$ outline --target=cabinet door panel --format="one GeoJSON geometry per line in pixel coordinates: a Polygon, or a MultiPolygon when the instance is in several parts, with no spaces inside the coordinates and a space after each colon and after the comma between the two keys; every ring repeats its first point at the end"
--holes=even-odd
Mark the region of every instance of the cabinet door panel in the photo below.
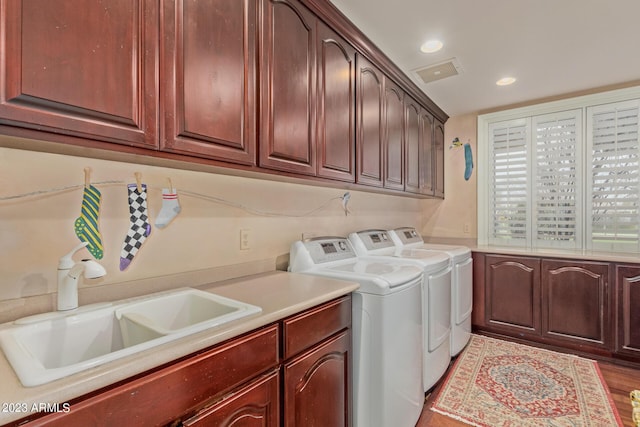
{"type": "Polygon", "coordinates": [[[345,331],[284,365],[284,427],[304,426],[315,427],[323,427],[327,426],[338,427],[350,425],[349,420],[349,380],[350,364],[349,360],[350,336],[349,331],[345,331]]]}
{"type": "Polygon", "coordinates": [[[318,21],[318,45],[317,49],[318,77],[318,129],[317,134],[318,142],[318,176],[354,182],[355,178],[355,161],[354,157],[355,141],[355,50],[345,41],[320,21],[318,21]]]}
{"type": "Polygon", "coordinates": [[[507,328],[512,330],[523,329],[532,332],[539,332],[540,328],[540,261],[532,258],[514,258],[498,256],[486,256],[486,302],[487,306],[485,312],[487,324],[499,328],[507,328]]]}
{"type": "Polygon", "coordinates": [[[640,356],[640,311],[636,308],[640,306],[640,266],[616,266],[616,287],[618,314],[618,338],[617,351],[634,355],[636,357],[640,356]]]}
{"type": "Polygon", "coordinates": [[[279,392],[278,373],[274,372],[247,385],[213,406],[202,410],[194,416],[182,422],[184,427],[202,427],[206,426],[227,427],[279,427],[279,392]]]}
{"type": "Polygon", "coordinates": [[[543,334],[550,337],[558,337],[603,345],[608,343],[609,316],[607,291],[609,276],[609,265],[600,263],[584,263],[575,261],[567,262],[543,260],[542,265],[543,276],[542,285],[542,322],[543,334]]]}
{"type": "Polygon", "coordinates": [[[138,146],[157,146],[157,112],[156,65],[158,53],[158,10],[154,2],[147,0],[114,0],[106,4],[99,0],[4,1],[0,39],[3,44],[0,50],[3,77],[0,92],[0,122],[59,133],[138,146]]]}
{"type": "Polygon", "coordinates": [[[357,176],[356,180],[358,183],[381,187],[383,182],[383,76],[381,72],[362,56],[357,55],[357,81],[356,92],[357,114],[357,133],[356,142],[357,164],[357,176]]]}
{"type": "Polygon", "coordinates": [[[255,0],[165,0],[163,4],[164,34],[162,57],[164,62],[163,90],[164,117],[165,121],[160,145],[163,150],[248,164],[255,164],[255,95],[256,61],[255,57],[257,4],[255,0]]]}
{"type": "Polygon", "coordinates": [[[260,166],[281,170],[312,175],[316,175],[315,158],[315,30],[316,18],[303,6],[295,0],[264,0],[262,31],[262,97],[261,101],[262,113],[260,152],[260,166]]]}
{"type": "Polygon", "coordinates": [[[385,166],[384,183],[384,187],[399,190],[404,190],[404,94],[401,88],[385,77],[384,87],[385,87],[384,129],[385,141],[384,139],[385,154],[383,163],[385,166]]]}

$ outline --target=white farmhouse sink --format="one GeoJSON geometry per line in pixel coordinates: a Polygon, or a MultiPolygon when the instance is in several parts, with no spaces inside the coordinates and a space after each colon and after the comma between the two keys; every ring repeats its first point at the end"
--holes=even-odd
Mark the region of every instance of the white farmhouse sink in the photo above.
{"type": "Polygon", "coordinates": [[[261,312],[262,308],[194,289],[188,288],[148,295],[132,302],[123,302],[110,305],[99,305],[94,309],[85,306],[76,311],[52,313],[47,316],[37,316],[35,321],[20,320],[10,324],[5,324],[0,329],[0,346],[24,386],[36,386],[142,351],[209,328],[218,327],[231,321],[261,312]]]}

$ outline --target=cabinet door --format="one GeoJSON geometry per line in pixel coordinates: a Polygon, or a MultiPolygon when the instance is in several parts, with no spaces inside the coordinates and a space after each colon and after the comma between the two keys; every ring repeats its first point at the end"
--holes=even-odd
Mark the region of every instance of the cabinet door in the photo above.
{"type": "Polygon", "coordinates": [[[261,100],[262,116],[259,162],[261,167],[311,175],[316,175],[315,112],[316,97],[315,92],[315,35],[316,17],[296,0],[263,0],[262,27],[261,71],[262,75],[261,100]]]}
{"type": "Polygon", "coordinates": [[[317,119],[318,176],[352,182],[355,182],[355,161],[354,157],[355,143],[355,50],[342,38],[318,20],[317,71],[318,88],[317,119]]]}
{"type": "Polygon", "coordinates": [[[636,308],[640,306],[640,265],[631,266],[619,265],[616,268],[616,285],[618,330],[617,333],[617,351],[638,357],[640,357],[640,311],[636,308]]]}
{"type": "Polygon", "coordinates": [[[525,331],[538,334],[540,330],[540,263],[539,259],[499,256],[498,255],[486,256],[486,288],[485,313],[487,326],[497,329],[512,332],[518,332],[525,331]]]}
{"type": "Polygon", "coordinates": [[[356,183],[382,187],[383,181],[383,75],[374,65],[360,55],[357,55],[356,107],[357,131],[356,142],[357,172],[356,183]]]}
{"type": "Polygon", "coordinates": [[[434,180],[434,155],[435,151],[434,142],[434,118],[430,113],[423,109],[421,109],[420,118],[420,144],[422,148],[421,163],[422,168],[420,174],[420,189],[423,194],[434,195],[435,191],[434,180]]]}
{"type": "Polygon", "coordinates": [[[0,33],[0,122],[23,127],[129,145],[157,147],[157,112],[156,65],[158,53],[158,10],[155,2],[150,0],[113,0],[106,3],[100,0],[17,0],[2,2],[0,33]]]}
{"type": "Polygon", "coordinates": [[[438,121],[434,121],[434,132],[433,136],[434,150],[434,193],[436,197],[444,198],[444,152],[445,154],[444,145],[444,125],[438,121]]]}
{"type": "Polygon", "coordinates": [[[338,427],[350,425],[349,415],[350,375],[350,332],[346,330],[315,347],[284,365],[284,427],[291,427],[301,426],[310,427],[323,427],[327,426],[338,427]]]}
{"type": "Polygon", "coordinates": [[[255,55],[256,43],[257,7],[256,0],[163,0],[163,11],[162,76],[164,119],[160,146],[162,150],[247,164],[255,165],[256,121],[255,95],[256,63],[255,55]]]}
{"type": "Polygon", "coordinates": [[[384,82],[385,103],[384,112],[384,144],[385,154],[383,159],[384,169],[384,187],[404,191],[404,93],[400,87],[385,77],[384,82]]]}
{"type": "Polygon", "coordinates": [[[640,265],[616,265],[616,291],[618,315],[618,329],[617,334],[618,340],[616,351],[637,357],[640,357],[640,310],[636,309],[640,306],[640,265]]]}
{"type": "Polygon", "coordinates": [[[419,104],[409,97],[405,96],[405,175],[405,190],[412,193],[421,193],[420,180],[422,157],[422,149],[420,141],[420,108],[419,104]]]}
{"type": "Polygon", "coordinates": [[[609,344],[610,333],[608,292],[609,274],[609,264],[603,263],[572,261],[560,261],[542,260],[542,331],[544,336],[590,345],[605,346],[609,344]]]}
{"type": "Polygon", "coordinates": [[[216,404],[200,411],[194,416],[182,422],[184,427],[202,427],[206,426],[227,427],[279,427],[279,390],[278,375],[277,371],[253,382],[235,391],[216,404]]]}

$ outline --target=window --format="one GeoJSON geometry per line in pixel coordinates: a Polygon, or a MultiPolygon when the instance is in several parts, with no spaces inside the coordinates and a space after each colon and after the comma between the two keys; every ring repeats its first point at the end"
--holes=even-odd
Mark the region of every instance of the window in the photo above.
{"type": "Polygon", "coordinates": [[[590,153],[588,168],[590,172],[588,179],[589,185],[587,197],[591,199],[588,216],[590,220],[587,233],[590,237],[588,249],[640,252],[640,212],[639,205],[640,183],[640,146],[638,137],[639,109],[639,101],[621,103],[604,105],[588,108],[588,132],[587,145],[590,153]]]}
{"type": "Polygon", "coordinates": [[[640,143],[638,129],[640,122],[640,87],[485,115],[478,118],[478,244],[535,248],[553,248],[640,252],[640,143]]]}

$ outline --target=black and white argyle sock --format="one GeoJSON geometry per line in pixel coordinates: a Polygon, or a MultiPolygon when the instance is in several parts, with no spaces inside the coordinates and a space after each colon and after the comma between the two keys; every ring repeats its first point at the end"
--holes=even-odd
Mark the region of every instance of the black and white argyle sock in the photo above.
{"type": "Polygon", "coordinates": [[[141,184],[141,191],[138,191],[137,184],[128,184],[128,194],[130,217],[130,227],[125,238],[122,249],[120,259],[120,270],[123,271],[127,268],[144,242],[151,232],[151,226],[148,219],[147,208],[147,189],[145,184],[141,184]]]}

